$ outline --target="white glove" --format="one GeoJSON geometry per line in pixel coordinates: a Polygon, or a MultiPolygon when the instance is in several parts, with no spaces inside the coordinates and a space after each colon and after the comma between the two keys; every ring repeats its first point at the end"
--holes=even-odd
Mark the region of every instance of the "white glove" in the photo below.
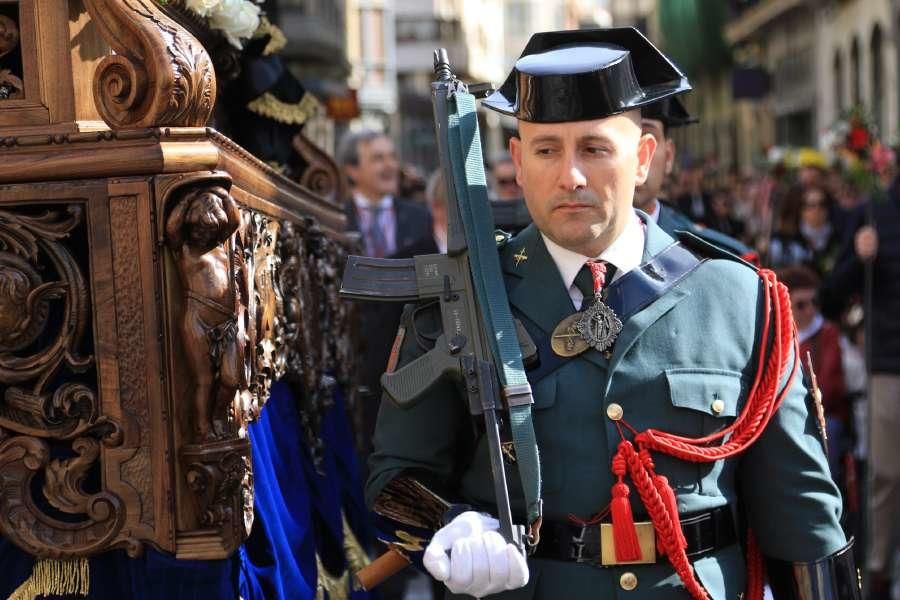
{"type": "Polygon", "coordinates": [[[506,590],[517,589],[527,584],[529,575],[526,559],[513,544],[507,543],[498,532],[499,523],[496,519],[469,510],[459,515],[448,524],[436,532],[424,553],[423,564],[434,578],[443,582],[450,591],[457,594],[467,594],[479,598],[506,590]]]}

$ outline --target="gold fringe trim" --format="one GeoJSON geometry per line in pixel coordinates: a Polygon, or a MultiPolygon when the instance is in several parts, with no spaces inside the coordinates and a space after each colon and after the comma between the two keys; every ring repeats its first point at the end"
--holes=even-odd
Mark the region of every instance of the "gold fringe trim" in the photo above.
{"type": "Polygon", "coordinates": [[[326,570],[317,552],[316,554],[317,581],[316,588],[316,595],[315,600],[346,600],[349,598],[350,588],[349,571],[345,570],[340,576],[333,576],[326,570]]]}
{"type": "Polygon", "coordinates": [[[90,589],[90,577],[89,564],[87,558],[80,558],[71,560],[39,559],[34,565],[31,576],[9,596],[8,600],[34,600],[39,596],[62,595],[79,595],[87,597],[90,589]]]}
{"type": "Polygon", "coordinates": [[[248,109],[262,116],[290,125],[303,125],[317,110],[320,105],[313,95],[307,92],[298,103],[290,104],[280,100],[270,93],[266,93],[250,102],[247,106],[248,109]]]}
{"type": "Polygon", "coordinates": [[[270,40],[263,51],[263,55],[268,56],[276,53],[283,49],[287,43],[286,37],[281,29],[269,21],[267,17],[263,16],[260,21],[260,24],[255,32],[253,37],[262,37],[265,35],[270,35],[270,40]]]}
{"type": "Polygon", "coordinates": [[[343,527],[343,543],[345,555],[351,573],[356,573],[363,568],[369,565],[371,561],[352,530],[347,520],[346,516],[342,513],[343,527]]]}
{"type": "Polygon", "coordinates": [[[350,592],[350,573],[355,573],[371,562],[352,530],[342,510],[343,545],[348,567],[340,576],[331,575],[325,568],[317,552],[316,557],[317,579],[315,600],[326,600],[326,592],[328,600],[348,600],[350,592]]]}

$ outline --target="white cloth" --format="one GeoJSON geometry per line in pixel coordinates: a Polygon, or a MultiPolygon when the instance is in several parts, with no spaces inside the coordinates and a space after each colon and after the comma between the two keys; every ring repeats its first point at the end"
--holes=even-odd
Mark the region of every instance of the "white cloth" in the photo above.
{"type": "Polygon", "coordinates": [[[396,218],[393,197],[385,194],[378,202],[372,202],[366,197],[359,193],[353,193],[353,199],[357,210],[359,231],[363,236],[367,255],[371,256],[375,255],[372,237],[369,233],[372,229],[374,212],[372,208],[381,209],[377,218],[377,225],[383,233],[385,242],[385,251],[384,256],[390,256],[396,252],[396,218]]]}
{"type": "Polygon", "coordinates": [[[616,270],[611,283],[641,264],[645,241],[645,233],[641,222],[637,214],[633,214],[633,218],[629,219],[625,228],[609,247],[603,251],[596,257],[588,257],[564,248],[541,233],[548,251],[555,263],[576,309],[580,308],[583,298],[583,294],[574,284],[575,278],[582,267],[587,261],[594,258],[602,260],[615,266],[616,270]]]}
{"type": "Polygon", "coordinates": [[[494,518],[472,511],[466,511],[455,518],[450,523],[436,532],[426,549],[423,558],[423,565],[435,579],[444,583],[450,591],[456,594],[466,594],[479,598],[506,590],[516,589],[528,584],[529,572],[526,559],[515,546],[506,542],[498,532],[499,522],[494,518]]]}
{"type": "Polygon", "coordinates": [[[821,313],[817,312],[810,323],[805,328],[798,330],[797,334],[799,343],[803,343],[815,335],[821,329],[824,324],[824,319],[821,313]]]}

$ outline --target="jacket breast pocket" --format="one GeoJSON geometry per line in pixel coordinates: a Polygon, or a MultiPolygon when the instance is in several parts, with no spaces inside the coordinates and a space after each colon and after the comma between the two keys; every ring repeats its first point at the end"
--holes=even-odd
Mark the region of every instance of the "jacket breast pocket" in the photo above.
{"type": "MultiPolygon", "coordinates": [[[[705,368],[673,368],[665,371],[674,421],[677,425],[677,431],[664,427],[668,431],[693,438],[700,438],[720,431],[732,423],[741,410],[745,388],[740,372],[705,368]]],[[[733,491],[733,467],[726,464],[734,461],[719,461],[694,464],[695,485],[684,486],[702,495],[709,496],[732,495],[733,491]]],[[[666,457],[661,462],[667,465],[681,461],[666,457]]],[[[715,443],[720,444],[728,438],[726,436],[715,443]]]]}
{"type": "Polygon", "coordinates": [[[672,406],[679,415],[679,420],[687,430],[681,433],[700,436],[711,434],[727,426],[738,414],[744,389],[740,373],[735,371],[699,368],[674,368],[664,370],[672,406]],[[685,423],[684,418],[694,422],[694,426],[685,423]]]}

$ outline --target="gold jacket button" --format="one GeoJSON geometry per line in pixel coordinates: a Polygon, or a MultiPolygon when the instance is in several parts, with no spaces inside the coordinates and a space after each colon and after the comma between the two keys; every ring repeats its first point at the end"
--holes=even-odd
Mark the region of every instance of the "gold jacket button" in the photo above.
{"type": "Polygon", "coordinates": [[[608,418],[614,421],[618,421],[622,419],[623,415],[623,408],[619,404],[615,403],[611,403],[607,406],[606,413],[608,418]]]}
{"type": "Polygon", "coordinates": [[[632,572],[626,572],[621,575],[619,582],[622,589],[626,591],[631,591],[637,588],[638,582],[636,575],[632,572]]]}
{"type": "Polygon", "coordinates": [[[717,415],[721,413],[725,409],[725,405],[724,401],[720,399],[717,399],[712,402],[711,407],[712,412],[717,415]]]}

